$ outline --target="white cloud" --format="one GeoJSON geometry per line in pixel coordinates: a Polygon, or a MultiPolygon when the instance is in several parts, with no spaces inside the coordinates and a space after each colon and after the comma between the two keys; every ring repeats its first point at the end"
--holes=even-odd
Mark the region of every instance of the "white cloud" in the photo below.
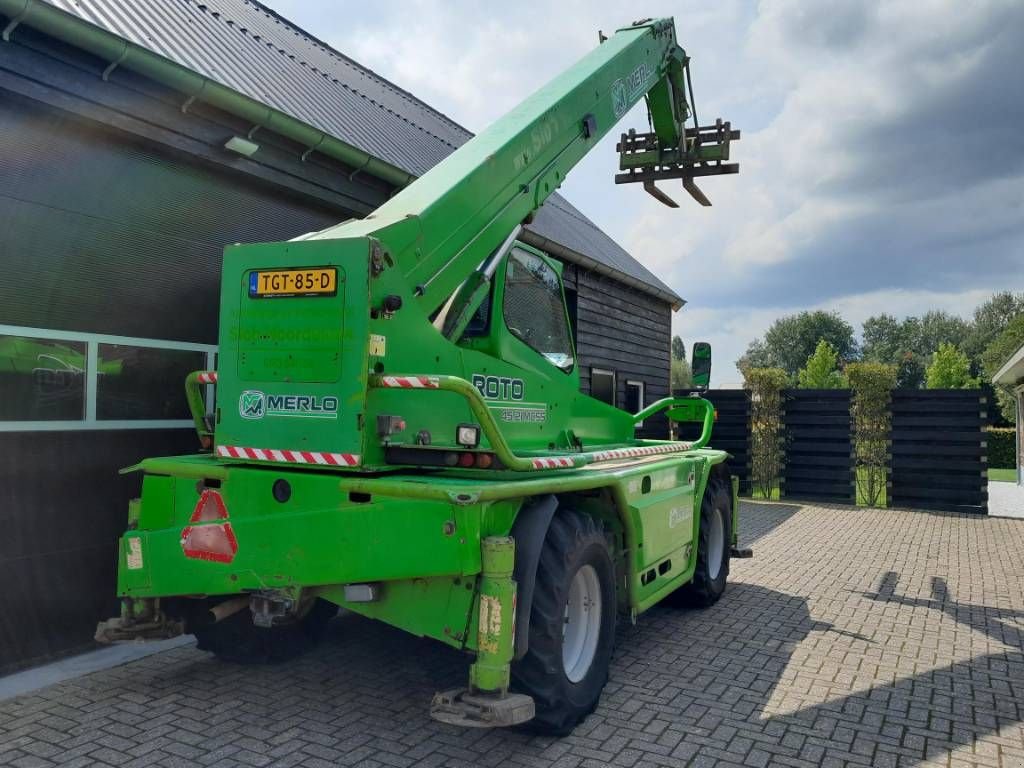
{"type": "MultiPolygon", "coordinates": [[[[707,3],[655,0],[643,13],[676,16],[679,39],[692,57],[698,113],[704,123],[722,115],[745,133],[733,152],[742,167],[740,175],[701,181],[715,207],[703,210],[690,202],[677,183],[660,185],[685,207],[667,210],[634,185],[613,186],[615,136],[609,136],[572,172],[562,192],[690,303],[675,320],[688,343],[703,337],[716,343],[717,381],[732,379],[731,362],[779,315],[811,308],[839,309],[855,326],[877,310],[909,315],[937,307],[965,314],[994,289],[1024,288],[1024,200],[1024,99],[1012,97],[1012,74],[1024,68],[1024,5],[1014,0],[982,0],[966,4],[944,0],[838,1],[825,4],[791,0],[707,3]]],[[[555,5],[530,0],[506,6],[455,1],[380,2],[339,14],[330,0],[269,0],[275,9],[472,129],[479,130],[594,46],[597,32],[627,23],[621,3],[575,0],[555,5]]],[[[643,110],[635,110],[622,125],[644,125],[643,110]]]]}

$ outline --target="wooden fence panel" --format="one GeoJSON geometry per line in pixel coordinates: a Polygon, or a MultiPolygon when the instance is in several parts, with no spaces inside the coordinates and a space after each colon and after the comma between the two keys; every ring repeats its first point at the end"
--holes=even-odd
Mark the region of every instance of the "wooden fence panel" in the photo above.
{"type": "Polygon", "coordinates": [[[853,504],[856,498],[856,480],[849,390],[813,390],[796,389],[783,391],[783,430],[785,437],[785,453],[780,481],[780,498],[831,502],[853,504]]]}
{"type": "Polygon", "coordinates": [[[967,390],[893,390],[892,411],[890,475],[888,493],[890,506],[987,514],[987,451],[984,428],[987,423],[987,394],[983,389],[967,390]]]}
{"type": "MultiPolygon", "coordinates": [[[[743,390],[732,389],[720,390],[713,390],[706,391],[705,396],[715,407],[717,416],[712,435],[711,447],[729,452],[732,457],[728,463],[730,473],[739,477],[739,491],[742,496],[752,495],[752,465],[750,440],[751,430],[750,420],[751,414],[750,392],[743,390]]],[[[700,435],[701,427],[697,424],[679,424],[679,439],[694,440],[700,435]]],[[[690,394],[688,390],[679,390],[674,393],[677,397],[690,394]]]]}

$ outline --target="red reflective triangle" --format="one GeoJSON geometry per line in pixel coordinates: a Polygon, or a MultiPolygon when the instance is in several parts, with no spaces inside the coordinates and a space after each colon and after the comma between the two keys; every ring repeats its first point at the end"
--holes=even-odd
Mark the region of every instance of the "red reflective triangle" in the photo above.
{"type": "Polygon", "coordinates": [[[211,522],[216,520],[227,519],[228,515],[223,499],[219,493],[212,489],[204,489],[190,519],[190,523],[207,522],[211,522]]]}
{"type": "Polygon", "coordinates": [[[182,548],[186,557],[217,562],[228,563],[232,561],[238,550],[237,542],[230,523],[188,526],[182,531],[181,542],[182,548]]]}
{"type": "Polygon", "coordinates": [[[237,541],[230,523],[212,524],[216,521],[228,519],[228,513],[222,497],[215,489],[204,489],[190,519],[190,524],[183,529],[181,536],[181,546],[186,557],[211,561],[227,563],[232,561],[238,549],[237,541]]]}

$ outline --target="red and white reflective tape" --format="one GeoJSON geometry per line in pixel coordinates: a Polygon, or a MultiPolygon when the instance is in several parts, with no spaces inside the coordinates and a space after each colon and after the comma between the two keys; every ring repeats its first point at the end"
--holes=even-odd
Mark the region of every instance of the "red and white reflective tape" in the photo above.
{"type": "Polygon", "coordinates": [[[534,458],[531,463],[535,469],[570,468],[574,467],[575,463],[573,457],[546,457],[542,458],[534,458]]]}
{"type": "Polygon", "coordinates": [[[645,446],[630,448],[611,449],[591,454],[593,463],[625,458],[631,458],[685,451],[692,447],[692,443],[684,442],[675,443],[652,446],[645,446]]]}
{"type": "Polygon", "coordinates": [[[197,373],[197,382],[203,384],[217,384],[217,372],[213,371],[205,371],[197,373]]]}
{"type": "Polygon", "coordinates": [[[314,465],[351,467],[360,465],[360,456],[355,454],[323,452],[265,449],[219,445],[215,448],[217,455],[223,458],[230,458],[314,465]]]}
{"type": "MultiPolygon", "coordinates": [[[[692,443],[686,442],[674,442],[674,443],[651,446],[641,446],[630,448],[620,448],[581,454],[588,459],[590,463],[595,463],[626,458],[633,458],[686,451],[692,449],[692,443]]],[[[545,457],[532,459],[532,465],[534,469],[572,468],[576,466],[574,457],[568,456],[560,456],[558,457],[545,457]]]]}
{"type": "Polygon", "coordinates": [[[416,388],[435,389],[439,388],[439,381],[438,377],[423,376],[383,376],[380,380],[383,387],[388,388],[416,388]]]}

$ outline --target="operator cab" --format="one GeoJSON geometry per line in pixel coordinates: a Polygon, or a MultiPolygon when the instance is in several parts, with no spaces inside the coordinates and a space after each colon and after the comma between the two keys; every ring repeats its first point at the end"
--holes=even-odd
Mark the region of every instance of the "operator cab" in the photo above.
{"type": "Polygon", "coordinates": [[[510,251],[491,286],[474,313],[458,341],[459,346],[484,352],[500,357],[504,348],[525,346],[552,366],[566,374],[575,373],[575,353],[569,316],[565,302],[560,263],[527,246],[517,243],[510,251]],[[494,311],[500,305],[500,312],[494,311]]]}

